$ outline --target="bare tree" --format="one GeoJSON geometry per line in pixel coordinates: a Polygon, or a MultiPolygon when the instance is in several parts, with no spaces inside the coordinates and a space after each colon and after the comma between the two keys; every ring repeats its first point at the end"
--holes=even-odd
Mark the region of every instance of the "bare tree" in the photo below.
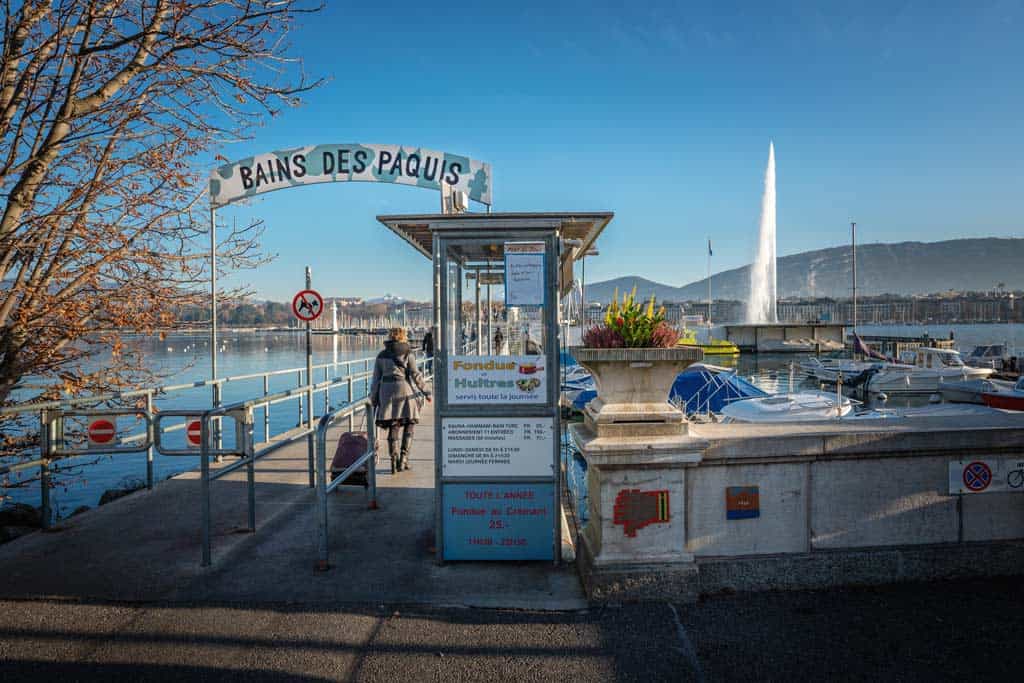
{"type": "MultiPolygon", "coordinates": [[[[0,216],[0,404],[57,393],[114,388],[136,379],[142,365],[125,356],[131,352],[121,337],[125,331],[150,332],[173,323],[178,306],[199,301],[209,276],[204,173],[197,170],[212,167],[217,144],[247,137],[264,118],[297,103],[296,95],[318,83],[305,80],[298,62],[289,57],[288,32],[299,14],[320,9],[297,0],[29,0],[4,4],[4,31],[0,71],[0,185],[7,200],[0,216]],[[98,366],[82,362],[102,349],[121,361],[98,366]],[[25,384],[28,377],[44,386],[33,390],[25,384]]],[[[262,227],[258,223],[227,231],[217,250],[226,269],[250,266],[262,259],[257,242],[262,227]]]]}

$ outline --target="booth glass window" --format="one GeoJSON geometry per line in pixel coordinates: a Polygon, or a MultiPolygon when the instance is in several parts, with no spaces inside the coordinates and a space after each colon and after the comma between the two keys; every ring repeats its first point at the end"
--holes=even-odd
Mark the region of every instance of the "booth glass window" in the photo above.
{"type": "Polygon", "coordinates": [[[505,263],[503,256],[503,245],[492,240],[468,239],[454,244],[448,243],[445,249],[444,286],[447,295],[446,340],[450,353],[464,355],[544,355],[546,342],[544,305],[506,306],[505,263]]]}

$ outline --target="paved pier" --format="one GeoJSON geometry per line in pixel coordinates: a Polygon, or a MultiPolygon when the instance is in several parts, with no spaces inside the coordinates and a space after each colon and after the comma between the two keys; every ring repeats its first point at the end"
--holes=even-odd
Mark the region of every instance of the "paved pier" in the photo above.
{"type": "Polygon", "coordinates": [[[362,489],[344,489],[330,496],[330,571],[316,574],[315,497],[308,485],[304,440],[257,461],[257,534],[247,533],[244,470],[212,483],[213,567],[200,568],[198,475],[191,472],[68,520],[50,533],[35,533],[0,547],[0,677],[4,680],[131,680],[236,679],[248,681],[395,680],[707,680],[824,678],[951,680],[1010,679],[1018,670],[1017,642],[1006,634],[1024,631],[1024,594],[1018,579],[993,579],[861,589],[714,596],[694,605],[650,604],[588,609],[571,566],[557,568],[548,563],[453,563],[438,567],[430,551],[433,507],[432,426],[427,412],[414,445],[412,472],[391,476],[382,457],[378,467],[380,510],[368,511],[362,489]]]}
{"type": "MultiPolygon", "coordinates": [[[[391,476],[385,441],[380,442],[377,470],[379,510],[368,510],[362,487],[342,487],[328,496],[330,571],[313,572],[317,545],[316,492],[308,487],[307,450],[305,438],[256,461],[256,534],[247,532],[246,472],[244,468],[211,483],[213,564],[210,568],[200,568],[200,499],[197,472],[188,472],[156,486],[152,492],[139,492],[61,523],[54,532],[34,534],[0,548],[0,597],[46,597],[127,600],[165,600],[395,603],[437,606],[473,606],[541,609],[578,609],[587,606],[573,566],[554,567],[551,563],[452,563],[438,567],[433,555],[433,410],[425,410],[415,433],[410,470],[391,476]]],[[[328,435],[328,462],[346,421],[342,420],[328,435]]]]}

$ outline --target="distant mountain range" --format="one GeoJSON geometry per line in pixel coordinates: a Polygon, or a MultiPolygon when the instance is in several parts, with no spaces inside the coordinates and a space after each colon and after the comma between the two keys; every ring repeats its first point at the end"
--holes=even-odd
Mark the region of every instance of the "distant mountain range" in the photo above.
{"type": "MultiPolygon", "coordinates": [[[[1001,283],[1009,290],[1024,290],[1024,239],[1004,238],[971,238],[929,243],[915,242],[857,245],[858,293],[862,295],[893,294],[903,295],[936,293],[950,290],[977,291],[993,289],[1001,283]]],[[[822,297],[845,298],[851,295],[851,251],[849,245],[800,253],[778,258],[778,297],[822,297]]],[[[638,297],[649,297],[653,293],[660,300],[701,300],[707,297],[707,278],[678,287],[654,282],[638,276],[627,276],[586,285],[587,301],[609,301],[616,287],[622,292],[637,286],[638,297]]],[[[712,275],[712,294],[715,299],[748,299],[750,265],[712,275]]]]}

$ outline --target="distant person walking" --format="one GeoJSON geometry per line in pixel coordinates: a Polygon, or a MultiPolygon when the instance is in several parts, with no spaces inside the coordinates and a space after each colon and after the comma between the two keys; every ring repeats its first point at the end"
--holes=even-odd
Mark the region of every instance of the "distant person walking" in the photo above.
{"type": "Polygon", "coordinates": [[[500,328],[498,328],[494,335],[494,348],[493,353],[499,356],[502,352],[502,345],[504,341],[504,336],[500,328]]]}
{"type": "Polygon", "coordinates": [[[423,394],[427,402],[431,401],[431,394],[416,364],[416,358],[408,343],[406,330],[400,327],[391,329],[385,342],[385,349],[378,354],[375,363],[369,399],[376,410],[375,424],[387,431],[387,439],[392,473],[411,469],[408,458],[415,424],[419,421],[420,399],[417,395],[417,390],[423,394]]]}
{"type": "Polygon", "coordinates": [[[426,360],[426,365],[428,372],[432,374],[432,361],[434,354],[434,340],[432,332],[432,329],[428,329],[424,335],[421,346],[426,360]]]}

